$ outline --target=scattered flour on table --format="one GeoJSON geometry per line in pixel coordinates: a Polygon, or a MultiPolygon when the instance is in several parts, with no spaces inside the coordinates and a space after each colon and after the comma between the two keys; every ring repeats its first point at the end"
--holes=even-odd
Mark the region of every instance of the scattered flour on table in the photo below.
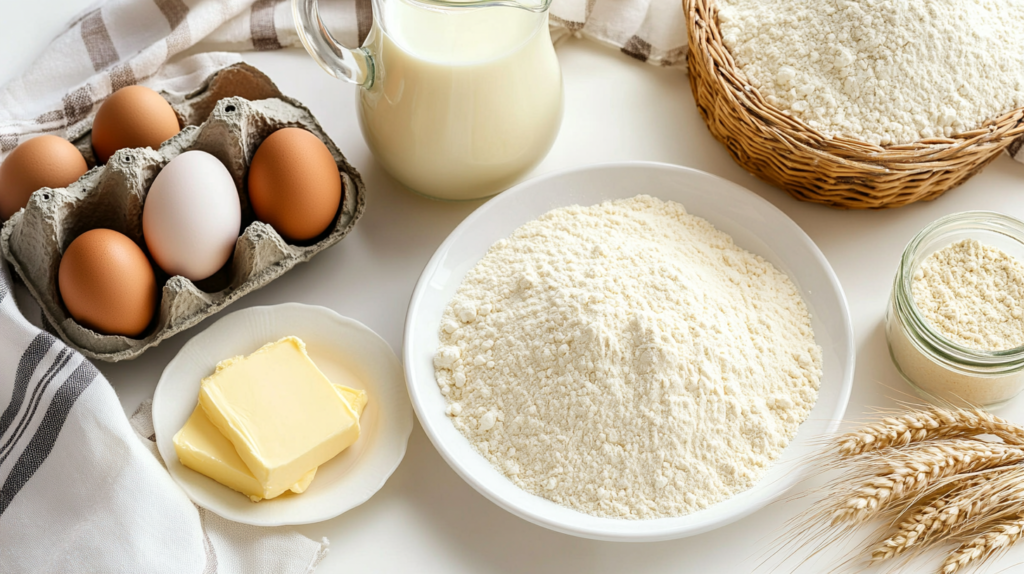
{"type": "Polygon", "coordinates": [[[965,347],[988,351],[1007,350],[1024,345],[1024,266],[1019,260],[997,248],[985,245],[974,239],[963,239],[931,254],[920,265],[913,275],[912,292],[916,305],[928,322],[945,337],[965,347]]]}
{"type": "Polygon", "coordinates": [[[442,317],[439,348],[435,356],[436,379],[448,401],[451,420],[485,458],[522,489],[574,509],[599,516],[643,519],[683,515],[707,507],[753,486],[790,441],[816,401],[821,373],[821,349],[815,342],[807,308],[791,280],[767,261],[736,246],[730,237],[673,202],[642,196],[593,206],[556,209],[517,229],[508,239],[497,241],[467,276],[442,317]]]}
{"type": "Polygon", "coordinates": [[[1024,104],[1024,1],[1011,0],[720,0],[719,20],[724,42],[748,79],[771,104],[794,115],[827,135],[845,135],[876,144],[899,144],[971,130],[1024,104]]]}

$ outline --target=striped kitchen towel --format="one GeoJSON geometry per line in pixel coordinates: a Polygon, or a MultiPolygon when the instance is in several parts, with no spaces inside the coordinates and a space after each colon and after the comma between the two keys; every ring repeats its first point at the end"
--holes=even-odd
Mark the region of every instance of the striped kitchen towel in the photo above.
{"type": "Polygon", "coordinates": [[[26,321],[16,303],[7,265],[0,261],[0,407],[4,407],[0,419],[0,572],[128,572],[205,574],[246,572],[311,573],[326,552],[326,544],[315,542],[288,528],[261,528],[235,524],[194,506],[165,470],[151,439],[152,426],[145,409],[133,420],[146,437],[133,430],[112,387],[89,361],[60,341],[26,321]]]}
{"type": "MultiPolygon", "coordinates": [[[[238,60],[238,56],[213,52],[179,67],[165,65],[187,49],[191,53],[218,50],[267,50],[299,45],[288,0],[106,0],[75,18],[23,75],[0,88],[0,160],[21,141],[46,132],[73,140],[86,131],[99,104],[120,87],[138,83],[174,92],[188,89],[220,67],[238,60]]],[[[571,36],[589,38],[618,48],[637,59],[664,66],[684,65],[687,42],[681,0],[553,0],[550,22],[555,40],[571,36]]],[[[372,20],[372,0],[324,0],[320,2],[323,20],[341,42],[357,46],[369,31],[372,20]]],[[[309,73],[321,73],[310,60],[309,73]]]]}

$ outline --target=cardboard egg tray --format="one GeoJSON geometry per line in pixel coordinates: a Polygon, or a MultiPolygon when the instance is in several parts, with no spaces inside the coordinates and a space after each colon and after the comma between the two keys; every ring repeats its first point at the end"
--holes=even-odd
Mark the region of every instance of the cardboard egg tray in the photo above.
{"type": "MultiPolygon", "coordinates": [[[[151,347],[214,314],[241,297],[261,287],[345,237],[363,213],[365,201],[363,182],[307,108],[297,101],[282,95],[266,75],[245,64],[237,64],[217,72],[198,90],[178,100],[165,94],[185,128],[158,149],[138,148],[119,150],[105,165],[94,167],[70,187],[57,189],[43,188],[33,194],[27,207],[5,223],[0,238],[3,254],[40,305],[48,328],[87,357],[111,362],[132,359],[151,347]],[[243,229],[231,260],[211,277],[195,283],[181,276],[170,277],[153,263],[162,290],[156,318],[139,338],[100,334],[74,322],[61,301],[57,278],[61,255],[74,238],[93,228],[110,228],[125,234],[148,254],[142,232],[142,213],[147,191],[162,167],[179,154],[192,150],[204,150],[221,160],[231,174],[240,193],[243,229]],[[288,243],[269,225],[256,220],[248,200],[246,180],[249,163],[260,143],[273,132],[284,127],[302,127],[323,140],[335,159],[343,182],[342,202],[332,226],[319,237],[300,244],[288,243]]],[[[96,165],[87,132],[73,142],[84,154],[90,166],[96,165]]]]}

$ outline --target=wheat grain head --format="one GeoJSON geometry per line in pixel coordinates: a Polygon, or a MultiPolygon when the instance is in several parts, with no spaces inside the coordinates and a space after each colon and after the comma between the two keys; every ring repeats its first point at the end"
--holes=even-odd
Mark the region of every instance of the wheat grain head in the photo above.
{"type": "Polygon", "coordinates": [[[1011,518],[993,522],[986,531],[964,543],[950,554],[944,562],[940,570],[941,574],[953,574],[970,565],[978,565],[1017,542],[1024,533],[1024,511],[1011,518]]]}
{"type": "Polygon", "coordinates": [[[899,556],[910,550],[936,543],[970,527],[972,520],[998,510],[1008,502],[1024,500],[1024,467],[1011,466],[998,468],[968,476],[959,475],[950,479],[945,487],[925,502],[918,503],[900,513],[903,517],[896,529],[872,549],[871,563],[875,563],[899,556]]]}
{"type": "Polygon", "coordinates": [[[998,417],[977,409],[947,409],[930,406],[930,408],[889,417],[855,431],[838,436],[834,442],[837,452],[843,456],[852,456],[891,447],[898,447],[918,442],[947,438],[976,436],[986,434],[997,436],[1008,444],[1024,445],[1024,429],[998,417]]]}
{"type": "Polygon", "coordinates": [[[1024,448],[970,439],[953,439],[907,446],[901,449],[888,449],[874,453],[875,456],[861,458],[855,466],[855,470],[839,481],[832,491],[840,496],[833,497],[832,523],[860,523],[872,518],[894,503],[937,486],[941,479],[1017,463],[1024,460],[1024,448]]]}

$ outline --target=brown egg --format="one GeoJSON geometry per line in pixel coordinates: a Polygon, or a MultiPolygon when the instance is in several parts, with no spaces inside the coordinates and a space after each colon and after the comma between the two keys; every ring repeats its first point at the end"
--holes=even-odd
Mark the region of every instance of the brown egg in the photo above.
{"type": "Polygon", "coordinates": [[[92,130],[92,145],[99,161],[105,163],[116,151],[126,148],[149,147],[155,150],[165,141],[180,132],[178,120],[174,111],[166,100],[156,92],[143,86],[129,86],[119,90],[110,96],[100,107],[95,117],[92,130]]]}
{"type": "Polygon", "coordinates": [[[302,241],[316,237],[326,230],[336,215],[341,199],[341,179],[337,165],[326,145],[309,131],[298,128],[284,128],[273,133],[262,142],[252,160],[248,176],[248,190],[251,204],[258,219],[271,225],[287,240],[302,241]]]}
{"type": "Polygon", "coordinates": [[[5,220],[27,205],[31,193],[43,187],[58,188],[66,187],[80,178],[88,169],[84,158],[74,145],[62,138],[51,135],[42,135],[28,140],[17,146],[0,165],[0,219],[5,220]]]}
{"type": "Polygon", "coordinates": [[[60,294],[71,316],[80,324],[101,333],[134,337],[140,335],[150,323],[156,310],[158,293],[153,269],[142,250],[125,235],[109,229],[93,229],[77,237],[66,249],[60,262],[58,280],[60,294]]]}

